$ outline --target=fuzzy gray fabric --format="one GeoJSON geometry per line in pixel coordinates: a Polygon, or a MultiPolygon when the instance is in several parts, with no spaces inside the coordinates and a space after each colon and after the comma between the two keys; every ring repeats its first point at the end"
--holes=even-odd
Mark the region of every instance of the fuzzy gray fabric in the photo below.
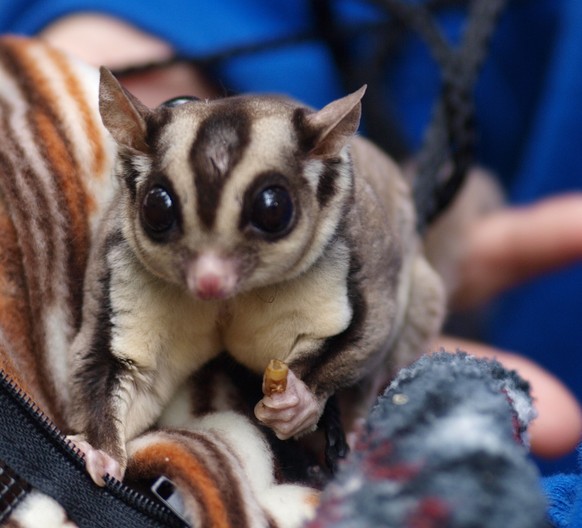
{"type": "Polygon", "coordinates": [[[534,415],[528,384],[514,372],[504,369],[498,362],[477,359],[461,352],[454,354],[442,352],[422,358],[410,367],[402,370],[377,403],[362,431],[354,450],[341,467],[338,475],[325,489],[318,515],[310,528],[385,527],[435,528],[439,527],[534,528],[545,526],[545,502],[536,468],[527,457],[527,427],[534,415]]]}

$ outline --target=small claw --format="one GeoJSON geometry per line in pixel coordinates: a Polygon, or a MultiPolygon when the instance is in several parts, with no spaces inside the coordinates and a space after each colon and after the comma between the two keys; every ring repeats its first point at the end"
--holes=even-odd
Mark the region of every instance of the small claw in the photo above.
{"type": "Polygon", "coordinates": [[[89,474],[96,484],[102,487],[106,484],[104,478],[107,475],[121,481],[123,476],[120,464],[114,459],[103,451],[94,449],[92,449],[86,453],[85,458],[86,467],[89,474]]]}
{"type": "Polygon", "coordinates": [[[84,439],[82,435],[76,435],[67,437],[79,450],[83,455],[87,471],[95,483],[101,487],[105,486],[104,476],[108,475],[120,481],[123,479],[123,470],[119,462],[103,451],[94,448],[84,439]]]}

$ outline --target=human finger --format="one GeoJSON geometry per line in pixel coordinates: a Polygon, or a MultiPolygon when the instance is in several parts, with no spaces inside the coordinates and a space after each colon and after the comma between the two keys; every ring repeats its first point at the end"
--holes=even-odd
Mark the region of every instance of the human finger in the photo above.
{"type": "Polygon", "coordinates": [[[533,205],[503,209],[484,217],[473,225],[466,237],[465,246],[459,268],[459,281],[453,299],[454,308],[474,306],[490,299],[502,291],[531,278],[573,262],[582,259],[582,232],[579,227],[582,223],[582,192],[548,198],[533,205]]]}
{"type": "Polygon", "coordinates": [[[539,365],[523,356],[499,350],[483,344],[451,337],[441,337],[437,340],[438,346],[450,350],[460,349],[478,357],[496,359],[508,369],[515,370],[531,384],[531,393],[538,416],[530,426],[531,448],[536,455],[547,458],[555,458],[571,452],[582,440],[582,409],[574,396],[560,380],[539,365]]]}

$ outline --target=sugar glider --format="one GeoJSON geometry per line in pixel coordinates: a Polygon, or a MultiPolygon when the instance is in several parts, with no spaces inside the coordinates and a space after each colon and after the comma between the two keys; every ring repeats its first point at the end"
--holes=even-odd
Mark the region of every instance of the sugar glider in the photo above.
{"type": "Polygon", "coordinates": [[[376,381],[426,351],[427,342],[439,330],[444,310],[444,292],[439,278],[425,260],[415,228],[415,214],[409,187],[395,164],[372,144],[356,136],[365,87],[316,111],[283,96],[248,95],[212,100],[180,99],[150,110],[120,86],[111,73],[102,68],[99,105],[103,123],[118,145],[117,177],[120,184],[90,258],[85,284],[82,326],[72,346],[72,417],[87,454],[87,467],[97,482],[106,471],[120,478],[126,463],[126,442],[153,424],[180,382],[224,350],[248,369],[261,373],[272,358],[284,361],[291,368],[286,392],[264,397],[255,408],[256,417],[283,439],[314,430],[329,396],[349,389],[363,401],[378,387],[376,381]]]}

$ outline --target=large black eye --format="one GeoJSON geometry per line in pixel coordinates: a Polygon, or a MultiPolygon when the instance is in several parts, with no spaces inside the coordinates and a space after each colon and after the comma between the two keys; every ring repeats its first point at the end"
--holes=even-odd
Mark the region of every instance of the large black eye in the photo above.
{"type": "Polygon", "coordinates": [[[148,192],[143,200],[141,213],[143,225],[149,233],[155,237],[165,234],[169,231],[176,225],[178,212],[171,194],[163,186],[154,186],[148,192]]]}
{"type": "Polygon", "coordinates": [[[268,234],[279,234],[285,231],[290,224],[293,217],[293,204],[289,192],[282,186],[275,185],[263,189],[255,195],[252,204],[250,219],[251,224],[256,228],[268,234]]]}
{"type": "Polygon", "coordinates": [[[172,108],[179,106],[186,103],[198,101],[201,100],[195,96],[179,96],[168,100],[164,102],[159,106],[162,106],[172,108]]]}

